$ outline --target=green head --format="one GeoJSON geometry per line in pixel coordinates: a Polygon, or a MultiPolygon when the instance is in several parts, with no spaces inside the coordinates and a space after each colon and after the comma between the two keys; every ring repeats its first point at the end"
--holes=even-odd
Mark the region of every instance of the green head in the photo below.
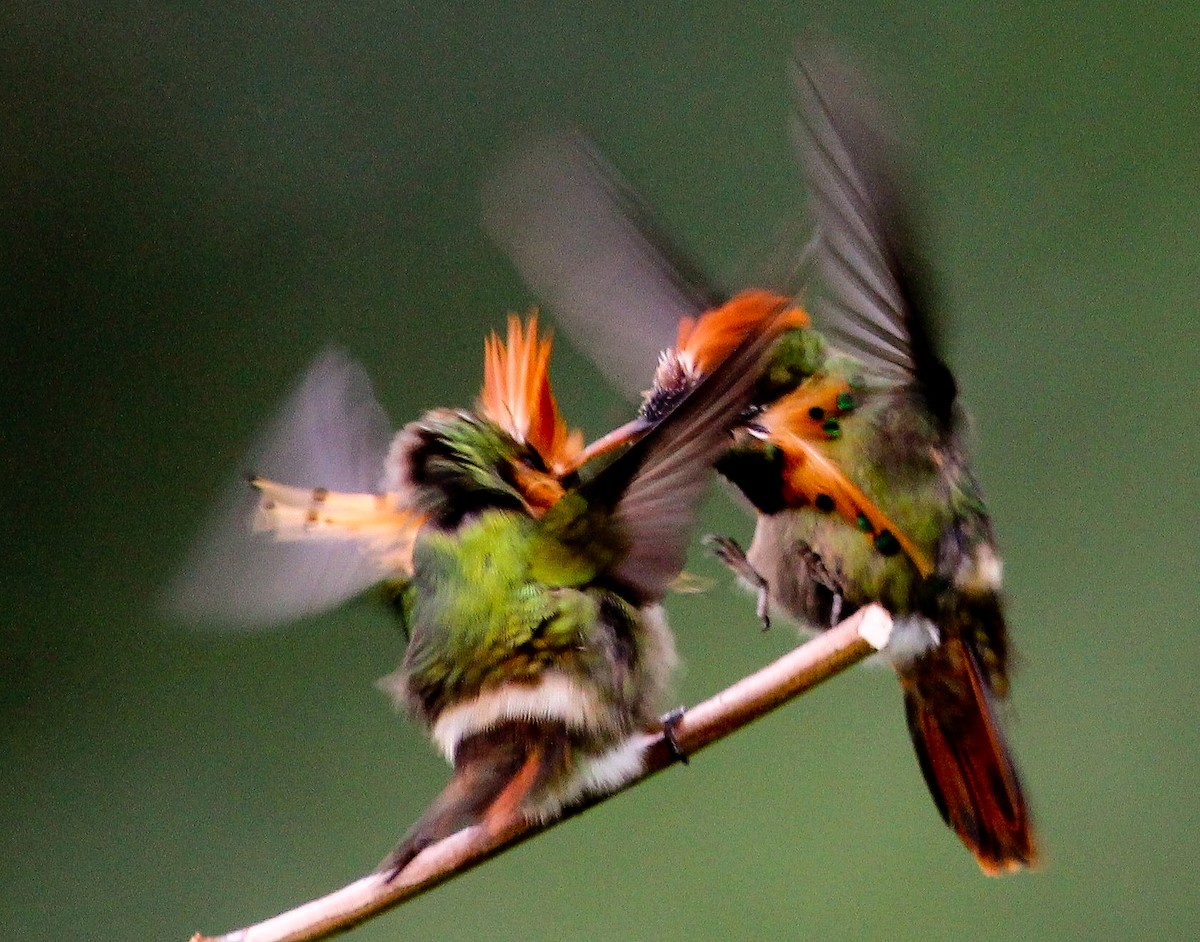
{"type": "Polygon", "coordinates": [[[769,403],[790,392],[822,368],[826,355],[826,345],[824,339],[816,331],[805,328],[794,328],[785,332],[776,343],[756,390],[755,401],[759,404],[769,403]]]}
{"type": "Polygon", "coordinates": [[[418,508],[442,528],[456,528],[463,519],[488,509],[503,509],[525,512],[529,510],[523,485],[530,474],[544,475],[546,470],[539,454],[530,446],[521,444],[492,422],[466,411],[434,410],[405,428],[396,439],[390,461],[401,487],[410,488],[418,508]]]}

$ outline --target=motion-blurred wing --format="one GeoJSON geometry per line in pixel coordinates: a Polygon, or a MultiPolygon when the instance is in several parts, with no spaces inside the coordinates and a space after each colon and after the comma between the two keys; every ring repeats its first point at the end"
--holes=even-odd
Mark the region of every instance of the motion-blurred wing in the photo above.
{"type": "MultiPolygon", "coordinates": [[[[272,625],[332,608],[391,574],[377,556],[365,551],[364,542],[349,535],[343,540],[322,532],[319,539],[279,539],[271,530],[253,529],[263,495],[243,476],[228,486],[180,572],[168,589],[164,604],[169,614],[190,622],[241,628],[272,625]]],[[[392,432],[363,369],[339,351],[330,350],[317,359],[246,457],[244,470],[288,484],[348,492],[379,492],[392,432]]]]}
{"type": "Polygon", "coordinates": [[[537,140],[507,162],[483,191],[485,223],[491,235],[512,260],[528,285],[563,323],[569,335],[628,396],[637,397],[648,385],[661,351],[674,345],[678,321],[718,305],[723,298],[664,236],[636,195],[586,138],[578,134],[561,134],[537,140]]]}
{"type": "Polygon", "coordinates": [[[758,331],[747,336],[718,366],[643,438],[580,489],[591,505],[608,504],[614,507],[613,518],[627,550],[613,570],[612,577],[636,590],[646,601],[659,600],[682,569],[694,523],[715,459],[730,446],[730,432],[751,402],[767,353],[783,329],[788,328],[791,310],[784,299],[777,299],[773,313],[758,331]]]}
{"type": "Polygon", "coordinates": [[[916,383],[933,414],[949,427],[955,396],[954,381],[935,349],[912,246],[902,177],[894,159],[900,147],[885,131],[886,124],[856,75],[827,49],[812,44],[801,47],[794,70],[797,105],[796,138],[806,172],[817,235],[817,268],[824,291],[818,309],[822,325],[844,349],[862,360],[874,377],[902,384],[916,383]]]}

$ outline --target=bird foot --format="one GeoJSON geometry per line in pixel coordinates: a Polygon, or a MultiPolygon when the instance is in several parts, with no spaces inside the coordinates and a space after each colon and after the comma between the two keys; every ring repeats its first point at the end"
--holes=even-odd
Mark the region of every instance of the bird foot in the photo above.
{"type": "Polygon", "coordinates": [[[686,707],[679,707],[662,717],[662,732],[669,751],[674,759],[685,765],[689,765],[689,758],[679,742],[676,729],[686,712],[686,707]]]}
{"type": "Polygon", "coordinates": [[[763,631],[768,631],[771,625],[769,607],[769,585],[766,579],[753,567],[740,545],[733,538],[710,534],[704,537],[702,541],[718,558],[752,589],[756,591],[756,613],[761,623],[763,631]]]}
{"type": "Polygon", "coordinates": [[[847,604],[839,587],[842,582],[828,567],[819,553],[806,543],[801,542],[796,545],[796,557],[798,568],[813,585],[819,587],[828,598],[829,614],[826,627],[832,627],[838,624],[844,615],[848,617],[856,608],[847,604]]]}

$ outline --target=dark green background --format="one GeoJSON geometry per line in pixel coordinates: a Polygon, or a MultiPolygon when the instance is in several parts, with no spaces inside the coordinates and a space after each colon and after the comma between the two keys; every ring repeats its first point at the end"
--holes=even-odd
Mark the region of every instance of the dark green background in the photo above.
{"type": "MultiPolygon", "coordinates": [[[[770,257],[800,198],[786,136],[788,54],[797,34],[822,24],[867,64],[906,119],[927,200],[928,236],[951,318],[949,351],[977,423],[976,459],[1002,538],[1019,664],[1011,729],[1039,820],[1047,866],[1037,875],[988,881],[935,815],[907,743],[895,681],[884,671],[856,670],[673,772],[355,932],[355,939],[1155,939],[1188,937],[1197,925],[1197,410],[1200,193],[1200,14],[1191,0],[1165,4],[961,3],[737,4],[525,4],[511,9],[369,4],[6,4],[0,19],[0,402],[4,456],[0,732],[0,936],[6,939],[175,940],[252,922],[338,886],[373,866],[446,778],[443,763],[372,687],[402,650],[391,622],[365,605],[267,636],[203,635],[155,620],[152,603],[257,426],[324,343],[336,339],[366,364],[397,424],[436,404],[469,404],[479,384],[482,333],[532,300],[479,228],[478,188],[501,154],[530,128],[574,122],[590,130],[706,265],[727,276],[770,257]]],[[[757,633],[750,605],[722,583],[669,604],[686,664],[679,700],[693,702],[788,648],[789,632],[757,633]]],[[[565,409],[595,434],[626,408],[564,343],[553,366],[565,409]]],[[[706,527],[748,533],[748,521],[715,500],[706,527]]],[[[696,572],[722,575],[697,553],[696,572]]]]}

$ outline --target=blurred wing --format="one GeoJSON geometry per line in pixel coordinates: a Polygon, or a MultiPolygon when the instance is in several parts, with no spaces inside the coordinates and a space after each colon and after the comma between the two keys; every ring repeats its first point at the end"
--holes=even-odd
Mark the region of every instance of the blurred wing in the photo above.
{"type": "Polygon", "coordinates": [[[618,581],[633,588],[646,602],[660,600],[682,570],[698,507],[704,495],[713,463],[730,445],[730,430],[751,403],[765,356],[788,322],[789,309],[782,298],[773,319],[735,348],[679,405],[632,447],[580,489],[591,506],[607,503],[614,507],[614,521],[628,550],[611,572],[618,581]]]}
{"type": "MultiPolygon", "coordinates": [[[[179,574],[168,588],[164,602],[167,613],[188,622],[242,628],[276,624],[335,607],[389,575],[378,559],[364,552],[362,541],[351,537],[280,541],[271,532],[255,531],[254,522],[260,510],[260,494],[243,475],[227,487],[179,574]]],[[[391,436],[391,428],[363,369],[339,351],[330,350],[317,359],[247,455],[244,469],[290,484],[353,492],[379,492],[391,436]]]]}
{"type": "Polygon", "coordinates": [[[802,46],[794,70],[797,105],[796,137],[806,173],[817,231],[817,267],[824,290],[821,324],[843,348],[860,359],[875,377],[901,384],[914,384],[921,390],[933,414],[949,427],[955,396],[954,381],[935,349],[929,320],[919,295],[920,281],[911,246],[902,180],[894,158],[899,146],[885,131],[886,124],[856,75],[827,49],[816,46],[802,46]]]}
{"type": "Polygon", "coordinates": [[[555,135],[535,142],[507,162],[485,188],[483,197],[485,223],[494,240],[507,253],[530,288],[563,323],[570,337],[628,396],[637,397],[648,386],[661,351],[674,346],[678,321],[718,305],[724,297],[668,242],[640,200],[586,138],[577,133],[555,135]]]}

